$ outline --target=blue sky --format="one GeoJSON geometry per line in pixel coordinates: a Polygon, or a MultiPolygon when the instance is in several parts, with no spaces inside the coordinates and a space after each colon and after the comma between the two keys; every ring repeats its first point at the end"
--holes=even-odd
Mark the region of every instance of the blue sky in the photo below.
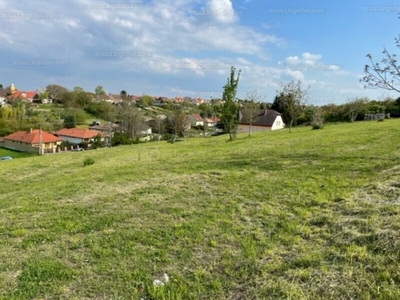
{"type": "Polygon", "coordinates": [[[78,85],[91,92],[100,84],[107,93],[118,93],[123,90],[136,95],[146,94],[171,97],[179,96],[200,97],[206,99],[221,97],[222,89],[230,72],[230,65],[242,70],[237,97],[242,98],[249,92],[256,89],[266,102],[272,102],[280,84],[293,80],[302,80],[304,87],[311,86],[309,103],[320,105],[331,103],[344,103],[348,98],[366,96],[372,99],[379,99],[385,96],[399,97],[398,93],[381,90],[365,89],[359,80],[362,76],[367,53],[380,57],[384,46],[393,53],[398,53],[394,39],[400,35],[400,5],[393,2],[383,3],[379,1],[352,1],[339,3],[331,1],[211,0],[202,1],[192,0],[125,1],[111,0],[107,2],[81,0],[59,1],[20,1],[2,0],[0,4],[0,81],[5,87],[13,83],[19,90],[34,90],[45,87],[49,84],[58,84],[71,89],[78,85]]]}

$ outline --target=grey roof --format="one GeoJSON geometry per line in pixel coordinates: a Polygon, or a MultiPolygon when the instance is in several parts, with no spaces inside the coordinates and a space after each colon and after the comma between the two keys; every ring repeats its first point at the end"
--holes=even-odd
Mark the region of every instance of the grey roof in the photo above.
{"type": "MultiPolygon", "coordinates": [[[[253,124],[251,125],[266,126],[272,126],[277,116],[281,116],[282,115],[274,110],[268,109],[264,109],[266,110],[260,110],[255,121],[251,123],[253,124]]],[[[239,112],[239,124],[249,124],[249,120],[248,120],[243,116],[243,112],[241,109],[239,112]]]]}

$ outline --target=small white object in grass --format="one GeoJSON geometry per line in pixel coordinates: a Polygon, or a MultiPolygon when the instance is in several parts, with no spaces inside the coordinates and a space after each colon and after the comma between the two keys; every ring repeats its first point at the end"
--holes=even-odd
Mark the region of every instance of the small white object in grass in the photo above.
{"type": "Polygon", "coordinates": [[[153,285],[158,286],[164,286],[164,283],[161,281],[157,279],[156,278],[153,282],[153,285]]]}
{"type": "Polygon", "coordinates": [[[165,284],[166,283],[170,282],[169,281],[169,277],[168,274],[164,273],[163,276],[165,284]]]}

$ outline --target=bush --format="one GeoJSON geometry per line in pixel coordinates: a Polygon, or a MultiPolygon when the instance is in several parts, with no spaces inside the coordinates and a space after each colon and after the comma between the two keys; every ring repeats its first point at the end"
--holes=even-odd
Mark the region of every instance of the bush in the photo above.
{"type": "Polygon", "coordinates": [[[85,159],[83,164],[85,165],[83,166],[93,165],[95,162],[93,158],[89,157],[85,159]]]}
{"type": "Polygon", "coordinates": [[[313,130],[323,129],[323,124],[313,124],[312,127],[313,130]]]}

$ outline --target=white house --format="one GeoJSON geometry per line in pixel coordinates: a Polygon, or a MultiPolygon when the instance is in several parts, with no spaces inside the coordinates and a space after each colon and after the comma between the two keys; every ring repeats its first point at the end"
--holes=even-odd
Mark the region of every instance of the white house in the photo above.
{"type": "MultiPolygon", "coordinates": [[[[251,127],[253,132],[260,131],[268,131],[281,129],[285,128],[285,123],[283,122],[282,115],[274,110],[268,109],[264,109],[266,110],[261,110],[253,122],[251,127]]],[[[239,117],[238,132],[248,132],[250,124],[249,120],[246,119],[243,114],[243,111],[239,111],[239,117]]]]}

